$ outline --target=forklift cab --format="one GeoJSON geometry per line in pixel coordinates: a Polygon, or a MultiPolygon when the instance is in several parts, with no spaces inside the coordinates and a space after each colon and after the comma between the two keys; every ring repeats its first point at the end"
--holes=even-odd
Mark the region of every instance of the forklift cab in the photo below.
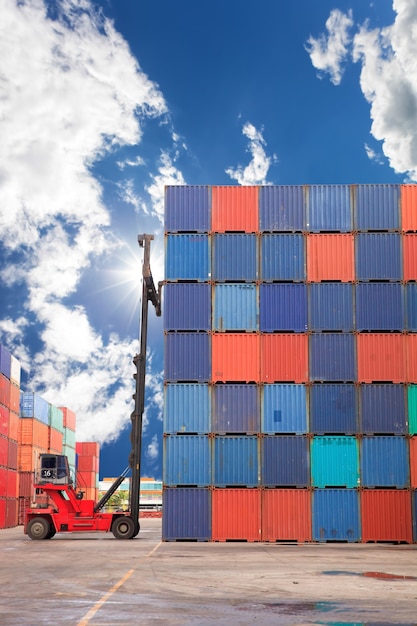
{"type": "Polygon", "coordinates": [[[63,455],[53,454],[40,454],[40,466],[38,472],[38,484],[45,484],[47,483],[59,485],[65,485],[72,484],[72,480],[70,474],[69,466],[67,457],[63,455]]]}

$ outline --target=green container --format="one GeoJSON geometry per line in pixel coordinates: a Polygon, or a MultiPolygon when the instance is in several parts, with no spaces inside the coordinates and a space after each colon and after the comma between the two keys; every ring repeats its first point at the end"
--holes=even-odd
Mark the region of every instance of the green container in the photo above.
{"type": "Polygon", "coordinates": [[[64,437],[63,442],[64,446],[68,446],[75,449],[75,440],[76,442],[75,432],[67,428],[64,428],[64,437]]]}
{"type": "Polygon", "coordinates": [[[64,432],[63,417],[63,413],[61,409],[56,407],[49,403],[48,421],[48,425],[52,427],[58,431],[62,433],[64,432]]]}
{"type": "Polygon", "coordinates": [[[417,434],[417,385],[408,385],[408,419],[409,433],[415,435],[413,434],[417,434]]]}
{"type": "Polygon", "coordinates": [[[318,436],[312,438],[311,447],[311,483],[313,487],[323,488],[328,487],[342,487],[352,488],[360,486],[359,467],[359,453],[358,442],[355,437],[345,436],[318,436]]]}
{"type": "Polygon", "coordinates": [[[68,457],[68,461],[70,466],[75,468],[76,462],[76,455],[75,448],[72,447],[67,445],[63,446],[62,454],[68,457]]]}

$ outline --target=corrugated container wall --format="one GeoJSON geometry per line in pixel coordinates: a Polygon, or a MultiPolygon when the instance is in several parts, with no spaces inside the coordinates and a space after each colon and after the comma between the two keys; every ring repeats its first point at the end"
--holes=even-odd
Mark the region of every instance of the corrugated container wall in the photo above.
{"type": "Polygon", "coordinates": [[[403,231],[417,231],[417,185],[401,185],[401,226],[403,231]]]}
{"type": "Polygon", "coordinates": [[[313,539],[320,542],[325,541],[343,541],[354,542],[360,540],[360,518],[359,493],[357,489],[315,489],[313,493],[312,514],[313,539]]]}
{"type": "Polygon", "coordinates": [[[178,332],[165,335],[165,380],[172,382],[208,382],[210,379],[211,364],[210,353],[210,336],[206,333],[188,333],[178,332]]]}
{"type": "Polygon", "coordinates": [[[164,541],[177,540],[190,540],[207,541],[211,539],[211,495],[209,490],[204,488],[165,488],[163,491],[163,507],[162,538],[164,541]]]}
{"type": "Polygon", "coordinates": [[[260,412],[259,389],[257,385],[251,384],[217,384],[212,386],[213,394],[213,420],[212,431],[219,434],[236,433],[245,433],[249,434],[258,433],[260,429],[260,412]]]}
{"type": "Polygon", "coordinates": [[[211,394],[208,384],[180,384],[166,384],[164,391],[164,432],[169,434],[182,433],[196,433],[200,434],[209,433],[211,429],[211,394]]]}
{"type": "Polygon", "coordinates": [[[167,280],[189,280],[206,281],[210,279],[210,260],[209,247],[210,243],[208,235],[198,234],[167,234],[165,240],[165,276],[167,280]]]}
{"type": "Polygon", "coordinates": [[[400,234],[394,233],[358,233],[356,236],[356,279],[360,281],[377,280],[395,280],[399,281],[403,279],[402,258],[402,239],[400,234]]]}
{"type": "Polygon", "coordinates": [[[262,398],[261,405],[261,432],[268,434],[276,434],[280,433],[285,434],[302,434],[307,433],[307,389],[305,385],[301,384],[266,384],[261,387],[262,398]]]}
{"type": "Polygon", "coordinates": [[[164,296],[164,304],[163,309],[164,329],[168,331],[175,330],[191,331],[196,330],[207,331],[211,330],[211,288],[209,284],[205,283],[169,283],[165,285],[164,296]]]}
{"type": "Polygon", "coordinates": [[[273,234],[263,234],[261,238],[261,279],[264,281],[304,281],[306,277],[305,254],[305,238],[302,234],[292,233],[275,233],[273,234]]]}
{"type": "Polygon", "coordinates": [[[355,189],[355,230],[360,231],[387,231],[400,229],[400,185],[379,184],[381,185],[357,185],[355,189]]]}
{"type": "Polygon", "coordinates": [[[274,283],[272,284],[261,284],[259,298],[260,320],[260,332],[267,332],[286,331],[301,332],[306,332],[308,328],[307,315],[307,285],[299,283],[274,283]]]}
{"type": "Polygon", "coordinates": [[[355,434],[358,432],[356,387],[354,384],[323,384],[313,384],[310,388],[310,432],[317,435],[324,434],[355,434]]]}
{"type": "Polygon", "coordinates": [[[405,327],[404,286],[400,283],[360,283],[356,285],[356,329],[359,331],[402,331],[405,327]]]}
{"type": "Polygon", "coordinates": [[[326,330],[329,331],[338,331],[353,332],[354,328],[354,286],[351,284],[335,283],[317,283],[308,285],[309,295],[309,329],[315,332],[326,330]]]}
{"type": "Polygon", "coordinates": [[[211,189],[207,186],[167,186],[165,189],[165,230],[168,232],[191,231],[200,232],[209,232],[211,220],[210,210],[211,200],[211,189]]]}
{"type": "Polygon", "coordinates": [[[307,203],[306,201],[307,226],[307,230],[311,232],[329,231],[348,232],[352,231],[353,223],[353,210],[351,196],[351,190],[349,185],[314,185],[306,187],[307,203]]]}
{"type": "Polygon", "coordinates": [[[259,329],[258,316],[258,307],[257,288],[255,284],[247,283],[230,284],[218,284],[214,286],[213,305],[214,305],[213,326],[213,330],[218,331],[229,331],[238,330],[255,331],[259,329]]]}
{"type": "Polygon", "coordinates": [[[213,280],[218,281],[254,281],[258,278],[257,267],[257,239],[255,234],[229,234],[219,234],[213,235],[213,251],[212,255],[213,271],[213,280]]]}
{"type": "Polygon", "coordinates": [[[350,234],[309,234],[307,237],[307,277],[308,281],[315,282],[336,280],[344,282],[350,282],[355,280],[354,245],[354,236],[350,234]]]}
{"type": "Polygon", "coordinates": [[[284,231],[305,231],[305,204],[303,187],[299,186],[263,186],[259,190],[260,230],[264,232],[284,231]]]}
{"type": "Polygon", "coordinates": [[[258,231],[258,187],[254,186],[224,187],[212,186],[212,232],[240,231],[249,233],[258,231]]]}

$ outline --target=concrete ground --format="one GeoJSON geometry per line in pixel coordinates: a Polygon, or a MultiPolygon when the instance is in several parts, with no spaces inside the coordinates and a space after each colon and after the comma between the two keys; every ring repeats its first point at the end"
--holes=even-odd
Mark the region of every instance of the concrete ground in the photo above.
{"type": "Polygon", "coordinates": [[[161,542],[161,519],[143,519],[139,538],[129,541],[116,540],[111,534],[59,534],[49,541],[32,541],[23,534],[22,527],[0,531],[0,626],[70,625],[75,626],[196,625],[215,624],[224,625],[383,624],[417,624],[417,545],[367,544],[293,544],[161,542]]]}

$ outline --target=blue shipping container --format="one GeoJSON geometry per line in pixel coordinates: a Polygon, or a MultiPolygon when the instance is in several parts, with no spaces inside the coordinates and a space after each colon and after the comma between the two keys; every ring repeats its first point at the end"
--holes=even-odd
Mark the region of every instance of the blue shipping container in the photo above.
{"type": "Polygon", "coordinates": [[[260,332],[290,331],[299,332],[306,332],[308,327],[307,316],[307,288],[305,284],[293,283],[261,283],[260,288],[260,302],[259,306],[260,310],[260,332]]]}
{"type": "Polygon", "coordinates": [[[409,486],[410,478],[409,473],[408,442],[405,437],[397,436],[374,436],[372,437],[364,437],[361,441],[361,481],[363,487],[389,487],[404,488],[409,486]]]}
{"type": "Polygon", "coordinates": [[[400,234],[392,233],[358,233],[356,236],[356,279],[360,281],[375,280],[393,280],[400,281],[403,275],[402,266],[402,243],[400,234]]]}
{"type": "Polygon", "coordinates": [[[164,290],[164,305],[163,310],[164,326],[164,330],[200,330],[207,331],[211,330],[211,286],[206,283],[166,283],[164,290]]]}
{"type": "Polygon", "coordinates": [[[213,391],[213,433],[258,433],[260,429],[260,418],[259,395],[258,386],[253,384],[217,384],[212,387],[213,391]]]}
{"type": "Polygon", "coordinates": [[[325,381],[354,382],[356,378],[355,336],[349,333],[336,334],[332,333],[320,333],[310,335],[310,381],[325,381]]]}
{"type": "Polygon", "coordinates": [[[202,488],[166,488],[163,492],[163,504],[162,537],[162,541],[187,540],[209,541],[211,538],[211,493],[208,489],[202,488]]]}
{"type": "Polygon", "coordinates": [[[344,232],[348,232],[352,231],[353,219],[353,214],[351,198],[351,189],[349,185],[312,185],[307,188],[307,230],[311,232],[329,231],[344,232]]]}
{"type": "Polygon", "coordinates": [[[356,329],[359,331],[376,331],[380,330],[395,331],[401,331],[405,329],[404,287],[401,283],[358,283],[356,286],[356,329]]]}
{"type": "Polygon", "coordinates": [[[4,346],[0,344],[0,373],[4,375],[6,378],[11,379],[11,354],[4,346]]]}
{"type": "Polygon", "coordinates": [[[405,286],[406,291],[407,309],[407,322],[406,326],[408,331],[417,331],[417,283],[407,283],[405,286]]]}
{"type": "Polygon", "coordinates": [[[302,186],[261,186],[259,189],[259,197],[260,231],[303,231],[305,227],[304,191],[302,186]]]}
{"type": "Polygon", "coordinates": [[[217,234],[213,236],[213,279],[217,281],[254,281],[258,278],[257,255],[257,238],[255,234],[226,233],[228,234],[217,234]]]}
{"type": "Polygon", "coordinates": [[[317,489],[313,491],[312,508],[312,520],[313,540],[318,541],[359,541],[361,537],[360,525],[359,493],[357,489],[317,489]]]}
{"type": "Polygon", "coordinates": [[[358,444],[355,437],[343,436],[320,436],[312,438],[311,445],[311,478],[312,486],[320,488],[331,487],[341,487],[354,488],[359,485],[359,461],[358,444]]]}
{"type": "Polygon", "coordinates": [[[354,328],[354,285],[347,283],[314,283],[309,285],[308,289],[309,329],[313,331],[340,331],[353,332],[354,328]]]}
{"type": "Polygon", "coordinates": [[[255,284],[245,283],[239,283],[233,284],[227,283],[225,284],[217,284],[214,288],[214,309],[213,330],[222,331],[241,330],[254,331],[258,330],[258,309],[257,288],[255,284]]]}
{"type": "Polygon", "coordinates": [[[208,232],[210,229],[211,188],[207,186],[167,186],[165,189],[165,230],[170,232],[187,231],[208,232]]]}
{"type": "Polygon", "coordinates": [[[255,436],[216,436],[214,440],[214,487],[241,486],[251,487],[258,485],[258,438],[255,436]]]}
{"type": "Polygon", "coordinates": [[[164,475],[163,480],[166,486],[195,486],[202,487],[211,485],[211,439],[206,435],[185,435],[168,435],[164,437],[164,466],[163,471],[164,475]]]}
{"type": "Polygon", "coordinates": [[[197,433],[201,434],[211,432],[211,424],[210,420],[211,410],[211,396],[209,384],[169,384],[165,385],[164,394],[164,433],[197,433]]]}
{"type": "Polygon", "coordinates": [[[361,231],[374,230],[398,230],[400,227],[400,185],[383,184],[371,185],[357,185],[355,191],[355,230],[361,231]]]}
{"type": "Polygon", "coordinates": [[[406,390],[404,384],[362,384],[359,386],[360,408],[360,418],[361,422],[360,431],[365,434],[376,434],[380,433],[389,434],[407,434],[406,390]]]}
{"type": "Polygon", "coordinates": [[[317,435],[324,434],[354,434],[358,432],[357,417],[357,408],[356,387],[352,384],[331,384],[313,384],[310,389],[309,407],[310,409],[310,432],[317,435]]]}
{"type": "Polygon", "coordinates": [[[20,396],[20,417],[25,418],[35,418],[48,426],[49,423],[49,403],[44,399],[35,393],[31,392],[23,392],[20,396]]]}
{"type": "Polygon", "coordinates": [[[269,487],[306,487],[310,485],[309,454],[309,444],[307,436],[294,436],[278,435],[276,436],[266,436],[261,439],[262,460],[261,467],[261,485],[269,487]]]}
{"type": "Polygon", "coordinates": [[[265,384],[261,389],[262,398],[261,407],[261,431],[266,434],[285,433],[303,434],[307,432],[307,395],[306,386],[302,384],[265,384]]]}
{"type": "Polygon", "coordinates": [[[206,333],[184,333],[176,332],[166,334],[165,337],[164,366],[165,380],[173,382],[206,382],[210,381],[211,371],[210,336],[206,333]]]}
{"type": "Polygon", "coordinates": [[[301,234],[291,234],[264,234],[261,238],[261,279],[265,281],[270,281],[281,280],[302,281],[306,279],[305,255],[305,237],[301,234]]]}
{"type": "Polygon", "coordinates": [[[168,280],[186,280],[207,281],[211,278],[210,269],[210,240],[208,235],[198,234],[168,234],[165,238],[165,278],[168,280]]]}

